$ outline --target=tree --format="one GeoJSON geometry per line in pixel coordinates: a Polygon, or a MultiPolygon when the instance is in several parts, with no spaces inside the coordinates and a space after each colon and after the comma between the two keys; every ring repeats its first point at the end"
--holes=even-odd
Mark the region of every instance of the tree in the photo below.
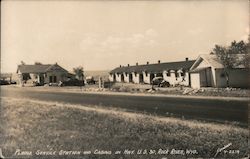
{"type": "Polygon", "coordinates": [[[250,67],[249,63],[250,61],[250,33],[248,36],[248,41],[246,45],[246,54],[244,56],[243,60],[241,61],[241,65],[242,64],[247,68],[249,69],[250,67]]]}
{"type": "Polygon", "coordinates": [[[228,88],[229,86],[229,70],[236,67],[240,65],[244,65],[247,69],[249,55],[248,54],[249,48],[248,50],[249,45],[249,41],[248,43],[246,43],[243,41],[238,42],[234,41],[233,41],[230,46],[223,46],[215,45],[211,53],[212,54],[216,55],[223,65],[224,67],[224,73],[227,83],[228,88]],[[237,55],[241,54],[242,56],[241,58],[237,55]]]}
{"type": "Polygon", "coordinates": [[[83,67],[79,66],[80,67],[73,68],[73,71],[76,75],[77,79],[82,80],[83,84],[82,82],[81,89],[84,84],[84,79],[83,81],[84,76],[84,72],[83,67]]]}
{"type": "Polygon", "coordinates": [[[215,47],[212,52],[214,54],[217,56],[224,66],[226,68],[233,68],[235,66],[237,59],[235,54],[232,54],[232,51],[228,51],[231,49],[229,47],[219,46],[220,45],[215,45],[215,47]]]}
{"type": "Polygon", "coordinates": [[[42,63],[40,62],[36,62],[33,64],[38,65],[42,65],[42,63]]]}
{"type": "Polygon", "coordinates": [[[25,65],[25,62],[23,61],[21,61],[21,65],[25,65]]]}

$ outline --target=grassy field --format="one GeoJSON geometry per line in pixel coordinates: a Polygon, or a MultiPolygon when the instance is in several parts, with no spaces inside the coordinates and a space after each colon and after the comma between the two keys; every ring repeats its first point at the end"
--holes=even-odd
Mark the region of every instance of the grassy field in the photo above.
{"type": "Polygon", "coordinates": [[[53,103],[38,101],[33,101],[24,99],[6,98],[1,98],[0,131],[0,146],[4,156],[16,158],[20,157],[41,158],[104,158],[110,159],[115,158],[123,159],[124,158],[155,158],[159,159],[164,158],[213,157],[218,149],[231,143],[233,144],[217,155],[217,157],[224,158],[238,158],[243,156],[247,153],[248,145],[247,140],[248,136],[248,132],[247,128],[242,128],[235,125],[229,125],[186,120],[171,118],[161,118],[154,116],[124,112],[121,110],[108,110],[93,106],[88,106],[72,105],[60,103],[53,103]],[[112,150],[112,155],[107,155],[93,154],[97,149],[107,153],[112,150]],[[135,150],[134,154],[124,154],[125,149],[130,150],[135,150]],[[146,150],[148,154],[136,154],[139,149],[146,150]],[[193,155],[185,153],[187,149],[192,150],[193,155]],[[92,154],[82,155],[83,152],[88,153],[89,150],[92,154]],[[121,154],[113,154],[117,151],[121,151],[121,154]],[[160,153],[160,149],[165,150],[163,154],[160,153]],[[81,151],[80,156],[76,152],[81,151]],[[32,151],[32,157],[28,154],[32,151]],[[69,151],[76,151],[75,154],[69,151]],[[179,154],[170,154],[171,152],[179,154]]]}

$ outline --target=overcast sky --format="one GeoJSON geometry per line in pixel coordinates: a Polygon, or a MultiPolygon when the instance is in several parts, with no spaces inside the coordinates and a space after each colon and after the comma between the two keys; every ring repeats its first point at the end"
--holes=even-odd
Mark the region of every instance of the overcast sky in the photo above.
{"type": "Polygon", "coordinates": [[[248,0],[227,1],[214,1],[138,1],[134,2],[130,1],[107,1],[103,2],[99,1],[60,1],[6,1],[2,2],[1,15],[1,72],[12,72],[16,71],[17,66],[22,60],[27,64],[32,64],[36,61],[46,64],[52,64],[56,62],[70,71],[74,67],[83,66],[85,70],[110,70],[120,65],[133,65],[137,62],[144,64],[148,61],[155,64],[159,59],[163,62],[184,60],[186,56],[192,59],[196,59],[199,54],[208,54],[215,44],[226,45],[235,40],[247,40],[249,32],[249,4],[248,0]]]}

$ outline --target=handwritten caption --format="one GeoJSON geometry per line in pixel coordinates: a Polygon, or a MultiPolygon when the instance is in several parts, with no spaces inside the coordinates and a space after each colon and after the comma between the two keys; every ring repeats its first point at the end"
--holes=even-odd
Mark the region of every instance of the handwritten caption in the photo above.
{"type": "Polygon", "coordinates": [[[25,151],[17,148],[14,154],[16,156],[34,156],[32,155],[41,156],[78,156],[94,154],[95,155],[184,155],[198,155],[198,151],[197,150],[189,149],[184,150],[178,149],[139,149],[135,150],[131,149],[119,150],[114,151],[106,150],[101,150],[97,149],[93,151],[89,151],[83,150],[85,151],[74,150],[76,151],[68,150],[61,150],[57,151],[53,150],[45,150],[47,151],[42,150],[30,151],[25,151]]]}

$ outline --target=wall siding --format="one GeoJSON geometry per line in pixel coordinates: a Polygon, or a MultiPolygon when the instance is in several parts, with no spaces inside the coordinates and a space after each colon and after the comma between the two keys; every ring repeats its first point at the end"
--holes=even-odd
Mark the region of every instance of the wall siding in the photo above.
{"type": "Polygon", "coordinates": [[[132,76],[133,82],[138,84],[139,82],[139,73],[134,73],[133,71],[132,76]]]}
{"type": "MultiPolygon", "coordinates": [[[[229,87],[244,88],[249,88],[248,79],[248,70],[246,69],[230,69],[232,70],[228,70],[229,78],[229,87]]],[[[217,69],[216,72],[216,80],[217,84],[216,86],[221,88],[222,87],[227,87],[227,82],[226,77],[222,77],[221,74],[224,74],[224,70],[222,69],[217,69]]]]}
{"type": "Polygon", "coordinates": [[[45,83],[50,83],[49,78],[50,80],[50,76],[56,76],[57,81],[55,82],[58,83],[60,82],[58,81],[62,81],[62,82],[67,80],[66,73],[64,72],[47,72],[45,77],[44,80],[45,83]]]}
{"type": "Polygon", "coordinates": [[[114,74],[110,74],[109,77],[109,81],[114,82],[114,74]]]}
{"type": "Polygon", "coordinates": [[[201,87],[200,80],[200,73],[196,72],[198,73],[192,73],[190,74],[191,78],[191,87],[197,89],[199,89],[201,87]]]}
{"type": "Polygon", "coordinates": [[[145,72],[143,72],[143,77],[144,83],[149,84],[151,83],[150,78],[150,74],[145,72]]]}

